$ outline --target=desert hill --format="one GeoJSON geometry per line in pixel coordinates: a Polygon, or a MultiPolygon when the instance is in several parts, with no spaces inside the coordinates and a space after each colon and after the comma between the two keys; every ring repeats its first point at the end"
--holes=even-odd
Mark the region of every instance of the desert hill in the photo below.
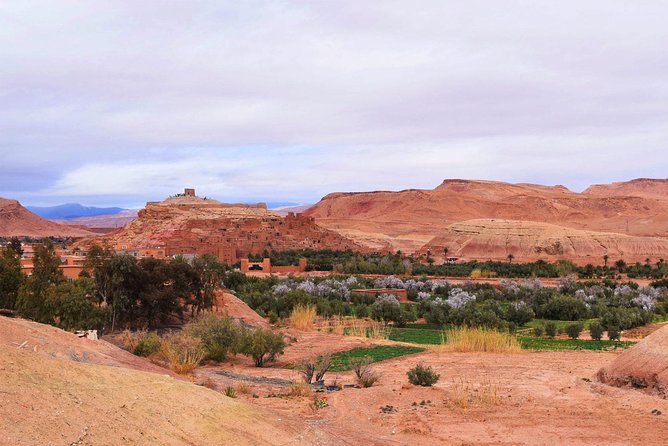
{"type": "MultiPolygon", "coordinates": [[[[0,354],[3,359],[0,369],[0,444],[17,446],[57,444],[99,445],[140,444],[181,445],[228,444],[251,445],[276,444],[315,444],[315,434],[298,419],[287,414],[276,414],[266,409],[252,406],[176,377],[169,372],[103,341],[90,341],[54,328],[31,322],[0,317],[0,354]],[[132,357],[130,368],[124,357],[132,357]]],[[[328,439],[328,433],[317,432],[318,439],[328,439]]]]}
{"type": "Polygon", "coordinates": [[[444,248],[448,248],[448,257],[468,259],[505,261],[510,253],[516,261],[525,262],[540,260],[553,261],[560,259],[569,259],[578,263],[590,263],[599,264],[604,255],[608,255],[610,264],[620,258],[628,262],[644,262],[647,257],[654,259],[664,257],[668,251],[668,238],[659,238],[632,236],[621,234],[581,230],[539,222],[508,220],[478,219],[451,224],[440,234],[419,250],[420,255],[429,253],[436,261],[444,261],[445,253],[444,248]]]}
{"type": "Polygon", "coordinates": [[[175,196],[160,202],[149,202],[138,214],[138,218],[122,229],[113,232],[99,241],[121,249],[134,249],[164,247],[167,255],[184,254],[211,254],[228,263],[234,263],[243,257],[272,249],[281,250],[309,248],[351,249],[363,251],[369,249],[335,232],[316,225],[312,218],[292,213],[282,217],[268,210],[263,203],[254,205],[222,203],[218,201],[191,196],[175,196]]]}
{"type": "Polygon", "coordinates": [[[592,185],[582,193],[597,196],[633,196],[663,200],[668,200],[668,179],[653,179],[642,178],[624,182],[617,182],[609,184],[592,185]]]}
{"type": "Polygon", "coordinates": [[[81,227],[64,225],[47,220],[31,212],[21,205],[18,201],[2,198],[0,198],[0,236],[8,237],[15,236],[45,237],[52,236],[81,237],[93,235],[93,233],[81,227]]]}
{"type": "Polygon", "coordinates": [[[666,180],[636,180],[637,185],[615,186],[616,193],[606,194],[604,188],[599,187],[584,193],[573,192],[563,186],[548,186],[532,184],[513,184],[491,181],[448,179],[433,190],[412,189],[396,192],[387,191],[329,194],[304,213],[315,218],[319,225],[335,230],[362,243],[372,244],[390,241],[395,248],[413,253],[452,224],[475,219],[495,219],[542,222],[576,229],[648,237],[668,237],[668,200],[660,199],[666,180]],[[620,191],[644,189],[644,195],[625,195],[620,191]]]}

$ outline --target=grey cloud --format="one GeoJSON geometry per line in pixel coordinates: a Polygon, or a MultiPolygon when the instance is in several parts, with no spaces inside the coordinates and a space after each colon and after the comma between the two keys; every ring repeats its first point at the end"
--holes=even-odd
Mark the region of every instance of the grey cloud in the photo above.
{"type": "MultiPolygon", "coordinates": [[[[223,159],[238,167],[206,176],[207,183],[237,197],[282,193],[281,199],[312,199],[333,189],[386,188],[435,185],[446,176],[483,177],[517,181],[568,182],[576,188],[595,182],[642,176],[665,176],[668,103],[667,5],[659,0],[636,3],[602,0],[583,2],[480,1],[454,2],[431,0],[416,3],[401,0],[316,2],[297,1],[185,2],[148,0],[139,2],[25,1],[0,5],[0,150],[12,175],[0,179],[0,194],[25,189],[31,193],[64,197],[73,171],[85,178],[85,169],[95,165],[171,163],[180,175],[160,176],[161,185],[147,184],[144,189],[162,193],[175,181],[202,170],[192,166],[223,159]],[[285,171],[295,172],[311,195],[282,186],[285,171]],[[247,161],[249,154],[262,158],[268,151],[281,152],[267,168],[262,160],[247,161]],[[245,189],[233,190],[228,185],[254,178],[245,189]],[[346,160],[322,154],[339,151],[346,160]],[[418,173],[394,171],[408,165],[418,173]],[[251,171],[257,167],[265,173],[260,179],[251,171]]],[[[96,200],[119,192],[94,186],[96,200]]],[[[124,200],[139,200],[139,193],[122,196],[124,200]]]]}

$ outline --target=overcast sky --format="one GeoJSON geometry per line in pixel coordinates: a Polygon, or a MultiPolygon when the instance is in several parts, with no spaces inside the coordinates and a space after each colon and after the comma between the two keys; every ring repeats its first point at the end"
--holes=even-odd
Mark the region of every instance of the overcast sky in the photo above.
{"type": "Polygon", "coordinates": [[[590,184],[642,177],[668,178],[668,1],[463,1],[430,0],[178,1],[165,0],[117,1],[1,1],[0,7],[0,196],[20,199],[25,204],[44,205],[75,201],[86,204],[137,207],[192,186],[201,194],[227,201],[314,202],[328,192],[435,187],[445,178],[473,178],[563,185],[579,191],[590,184]]]}

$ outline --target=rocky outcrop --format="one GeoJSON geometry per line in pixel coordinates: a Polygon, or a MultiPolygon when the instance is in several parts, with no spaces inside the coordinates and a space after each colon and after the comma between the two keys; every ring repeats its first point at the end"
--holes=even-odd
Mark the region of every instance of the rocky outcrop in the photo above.
{"type": "Polygon", "coordinates": [[[657,259],[665,256],[668,251],[668,239],[661,238],[630,236],[623,234],[579,230],[545,223],[510,220],[478,219],[452,224],[417,252],[421,255],[429,255],[437,261],[444,260],[446,247],[448,257],[467,259],[506,261],[511,253],[514,260],[522,262],[541,260],[552,262],[561,259],[566,259],[582,264],[590,263],[601,264],[606,254],[610,263],[620,259],[630,262],[640,261],[644,262],[646,258],[657,259]]]}
{"type": "Polygon", "coordinates": [[[45,219],[31,212],[21,205],[18,201],[9,199],[0,198],[0,237],[24,236],[31,237],[82,237],[92,235],[92,232],[80,227],[59,224],[45,219]]]}

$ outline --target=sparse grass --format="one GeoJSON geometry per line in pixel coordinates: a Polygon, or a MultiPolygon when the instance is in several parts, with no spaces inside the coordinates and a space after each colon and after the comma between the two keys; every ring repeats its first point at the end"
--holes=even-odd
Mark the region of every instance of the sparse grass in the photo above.
{"type": "Polygon", "coordinates": [[[370,358],[370,362],[378,362],[402,356],[423,352],[424,348],[396,345],[382,346],[362,347],[336,353],[332,355],[332,365],[330,369],[332,372],[353,370],[353,365],[350,361],[355,358],[363,358],[367,356],[370,358]]]}
{"type": "Polygon", "coordinates": [[[393,329],[379,322],[373,321],[369,322],[356,320],[348,325],[340,325],[340,328],[336,331],[347,336],[360,337],[379,340],[386,340],[390,338],[393,329]]]}
{"type": "Polygon", "coordinates": [[[459,409],[480,408],[487,408],[497,406],[501,403],[501,399],[498,395],[497,386],[489,381],[476,385],[461,379],[457,382],[449,389],[447,404],[459,409]]]}
{"type": "Polygon", "coordinates": [[[288,320],[289,326],[295,329],[303,331],[313,331],[315,327],[316,307],[311,305],[296,305],[293,309],[288,320]]]}
{"type": "Polygon", "coordinates": [[[225,389],[224,393],[227,397],[232,398],[236,398],[236,391],[234,387],[230,386],[229,386],[225,389]]]}
{"type": "Polygon", "coordinates": [[[514,353],[521,352],[522,346],[515,336],[507,333],[481,328],[469,328],[463,327],[445,331],[442,335],[442,344],[436,349],[439,351],[462,352],[514,353]]]}
{"type": "Polygon", "coordinates": [[[189,374],[196,368],[205,356],[205,352],[199,339],[194,338],[183,332],[179,332],[164,336],[161,346],[161,353],[168,362],[170,369],[180,374],[189,374]]]}
{"type": "Polygon", "coordinates": [[[519,337],[518,339],[521,344],[522,348],[529,350],[547,350],[551,351],[570,350],[607,350],[619,348],[624,349],[636,344],[635,342],[627,341],[615,342],[617,341],[602,340],[598,341],[594,340],[552,339],[528,337],[519,337]]]}
{"type": "Polygon", "coordinates": [[[215,381],[210,377],[208,376],[198,383],[198,385],[205,387],[211,390],[217,390],[217,387],[215,381]]]}
{"type": "Polygon", "coordinates": [[[247,383],[243,381],[240,381],[235,384],[235,389],[238,394],[247,395],[251,394],[251,389],[248,383],[247,383]]]}

